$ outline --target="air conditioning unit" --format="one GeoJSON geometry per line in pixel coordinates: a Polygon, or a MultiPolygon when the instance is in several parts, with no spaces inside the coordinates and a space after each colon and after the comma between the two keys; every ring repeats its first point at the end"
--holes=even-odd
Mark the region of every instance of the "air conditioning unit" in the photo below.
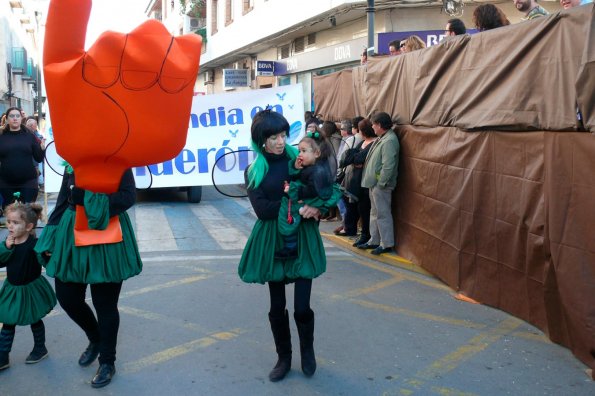
{"type": "Polygon", "coordinates": [[[196,31],[201,28],[203,28],[206,24],[206,18],[199,18],[191,17],[186,15],[185,17],[184,15],[184,23],[183,30],[184,34],[191,33],[196,31]]]}
{"type": "Polygon", "coordinates": [[[215,81],[214,70],[207,70],[204,74],[204,83],[207,84],[213,84],[215,81]]]}

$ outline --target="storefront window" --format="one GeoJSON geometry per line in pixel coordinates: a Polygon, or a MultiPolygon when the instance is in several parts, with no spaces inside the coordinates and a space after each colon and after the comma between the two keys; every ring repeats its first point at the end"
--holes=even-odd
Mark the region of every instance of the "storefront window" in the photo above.
{"type": "Polygon", "coordinates": [[[290,85],[291,83],[291,76],[280,76],[278,79],[278,86],[283,86],[290,85]]]}
{"type": "Polygon", "coordinates": [[[314,111],[313,99],[312,82],[311,75],[310,71],[305,73],[301,73],[297,75],[297,82],[302,84],[304,104],[304,111],[314,111]]]}

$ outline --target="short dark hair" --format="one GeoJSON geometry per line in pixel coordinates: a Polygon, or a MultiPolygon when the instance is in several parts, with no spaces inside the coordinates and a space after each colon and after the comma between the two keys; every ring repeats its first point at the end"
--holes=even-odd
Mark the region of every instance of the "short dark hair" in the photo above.
{"type": "Polygon", "coordinates": [[[251,136],[252,140],[256,145],[257,147],[261,147],[270,136],[275,135],[284,131],[289,135],[289,123],[283,115],[274,111],[268,109],[256,113],[252,121],[251,130],[251,136]]]}
{"type": "Polygon", "coordinates": [[[362,134],[363,136],[368,137],[376,137],[376,136],[372,127],[371,121],[368,119],[362,119],[358,124],[358,129],[362,134]]]}
{"type": "Polygon", "coordinates": [[[395,39],[390,42],[389,43],[389,47],[392,46],[396,49],[399,50],[400,48],[400,40],[395,39]]]}
{"type": "Polygon", "coordinates": [[[354,128],[358,128],[359,122],[365,118],[361,116],[355,116],[351,121],[354,128]]]}
{"type": "Polygon", "coordinates": [[[379,124],[384,130],[388,130],[392,128],[392,124],[393,124],[391,117],[388,113],[384,112],[378,112],[380,113],[375,113],[371,118],[371,122],[379,124]]]}
{"type": "Polygon", "coordinates": [[[448,20],[449,27],[449,31],[453,32],[456,35],[461,35],[466,33],[466,28],[463,21],[457,18],[453,18],[453,19],[448,20]]]}

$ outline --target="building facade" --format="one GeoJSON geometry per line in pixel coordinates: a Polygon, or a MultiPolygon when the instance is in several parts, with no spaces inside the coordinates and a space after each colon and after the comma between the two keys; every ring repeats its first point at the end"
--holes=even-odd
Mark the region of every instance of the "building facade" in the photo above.
{"type": "Polygon", "coordinates": [[[35,114],[39,108],[39,101],[44,101],[40,79],[41,74],[39,54],[39,27],[42,14],[39,7],[45,2],[31,0],[2,0],[0,4],[0,76],[0,111],[4,112],[10,107],[15,106],[19,107],[29,115],[35,114]]]}
{"type": "MultiPolygon", "coordinates": [[[[201,94],[207,94],[263,88],[298,83],[302,83],[305,109],[314,110],[312,86],[312,77],[359,65],[361,55],[368,47],[367,1],[343,0],[305,0],[301,1],[277,0],[152,0],[149,6],[173,9],[177,6],[178,16],[168,15],[179,19],[174,25],[179,32],[197,32],[203,36],[204,43],[199,76],[195,91],[201,94]],[[191,27],[183,10],[178,7],[181,3],[194,6],[194,18],[199,17],[191,27]],[[243,86],[229,83],[228,75],[247,74],[247,81],[243,86]]],[[[419,35],[428,46],[436,44],[443,38],[445,25],[451,17],[444,10],[445,4],[441,1],[412,1],[376,0],[374,18],[374,54],[388,54],[388,42],[391,37],[403,38],[413,34],[419,35]]],[[[511,2],[497,3],[512,23],[519,23],[523,15],[514,8],[511,2]]],[[[465,3],[461,18],[468,28],[473,28],[472,13],[478,3],[465,3]]],[[[551,12],[560,8],[557,2],[540,3],[551,12]]]]}

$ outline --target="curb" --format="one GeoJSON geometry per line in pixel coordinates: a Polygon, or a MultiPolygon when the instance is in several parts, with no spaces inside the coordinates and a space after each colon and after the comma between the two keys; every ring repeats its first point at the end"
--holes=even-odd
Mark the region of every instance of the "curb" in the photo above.
{"type": "Polygon", "coordinates": [[[333,243],[356,254],[361,257],[368,259],[379,261],[383,263],[434,278],[435,276],[418,265],[394,253],[390,253],[379,255],[373,255],[369,253],[369,251],[356,248],[352,246],[352,242],[350,239],[325,232],[321,232],[321,236],[333,243]]]}

